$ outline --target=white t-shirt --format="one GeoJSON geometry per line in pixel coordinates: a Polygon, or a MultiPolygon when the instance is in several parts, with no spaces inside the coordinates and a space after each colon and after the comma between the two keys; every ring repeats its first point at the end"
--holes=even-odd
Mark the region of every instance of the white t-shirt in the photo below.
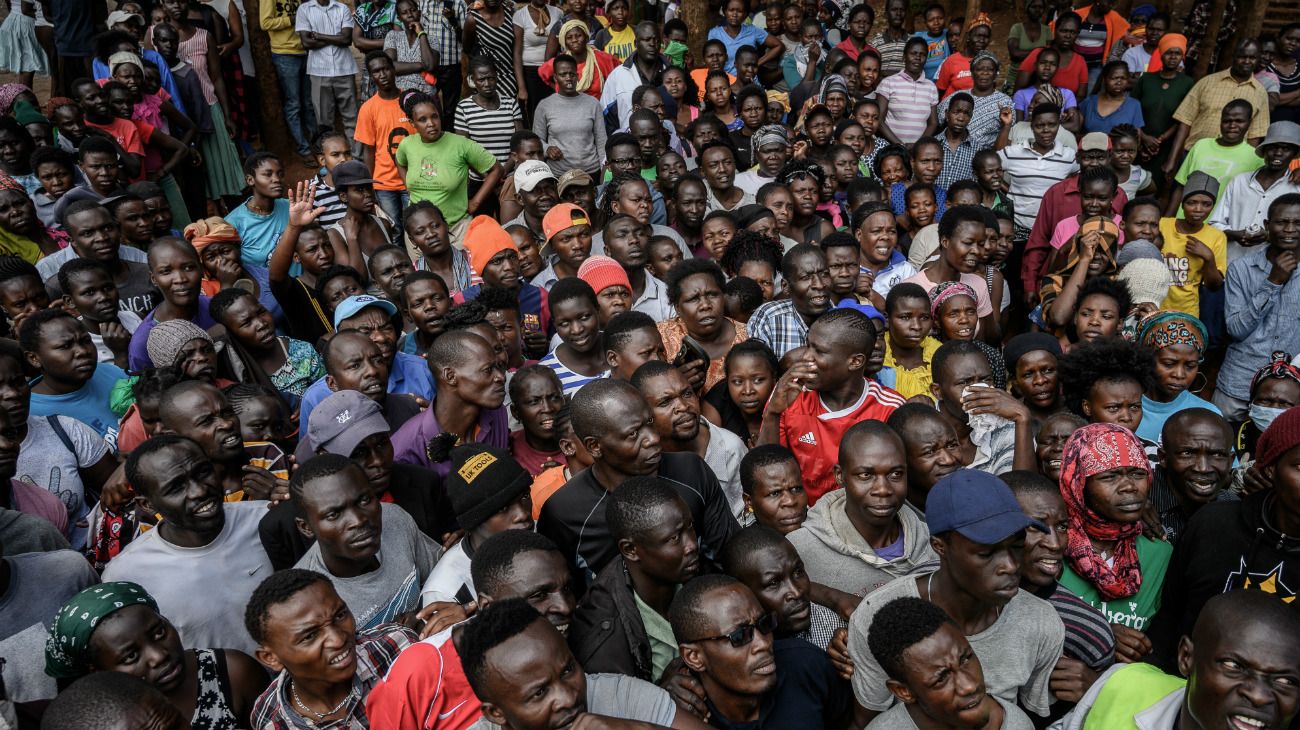
{"type": "Polygon", "coordinates": [[[420,602],[422,607],[434,602],[465,602],[465,596],[474,600],[477,595],[471,576],[471,560],[464,548],[464,538],[446,552],[434,567],[421,589],[420,602]]]}
{"type": "Polygon", "coordinates": [[[740,462],[748,451],[746,445],[737,435],[702,418],[701,428],[708,428],[710,440],[703,458],[715,475],[730,507],[732,515],[739,519],[744,510],[739,471],[740,462]]]}
{"type": "Polygon", "coordinates": [[[77,524],[86,519],[92,505],[88,505],[79,469],[95,465],[109,453],[108,445],[96,431],[80,421],[67,416],[30,416],[28,420],[28,432],[20,447],[15,479],[43,488],[57,496],[68,510],[68,522],[71,527],[70,545],[78,551],[85,546],[88,528],[77,524]],[[67,446],[51,424],[50,418],[56,418],[72,447],[67,446]]]}
{"type": "MultiPolygon", "coordinates": [[[[129,334],[134,334],[142,321],[138,315],[128,310],[118,310],[118,321],[125,328],[129,334]]],[[[112,362],[115,354],[105,344],[102,336],[91,332],[90,337],[96,348],[99,362],[112,362]]]]}
{"type": "Polygon", "coordinates": [[[244,612],[253,591],[274,570],[259,537],[258,526],[268,507],[267,501],[225,503],[225,525],[221,533],[208,545],[196,548],[179,547],[164,540],[157,528],[138,537],[109,562],[102,575],[104,582],[123,580],[137,582],[157,600],[160,611],[176,628],[184,645],[191,648],[221,648],[241,650],[251,655],[257,648],[244,625],[244,612]]]}
{"type": "MultiPolygon", "coordinates": [[[[1050,674],[1061,654],[1064,640],[1064,626],[1055,609],[1047,602],[1020,590],[1002,609],[996,621],[984,631],[966,638],[981,661],[988,693],[1046,717],[1052,700],[1049,688],[1050,674]]],[[[887,675],[868,649],[868,637],[872,620],[883,605],[902,597],[920,597],[917,587],[917,576],[904,576],[890,582],[865,597],[850,617],[848,647],[855,666],[852,683],[858,701],[866,710],[885,711],[894,704],[894,697],[886,687],[887,675]]]]}
{"type": "MultiPolygon", "coordinates": [[[[668,692],[646,681],[620,674],[587,674],[587,711],[592,714],[625,720],[644,722],[659,726],[670,727],[675,718],[677,710],[668,692]]],[[[470,726],[469,730],[496,730],[500,727],[484,717],[470,726]]]]}

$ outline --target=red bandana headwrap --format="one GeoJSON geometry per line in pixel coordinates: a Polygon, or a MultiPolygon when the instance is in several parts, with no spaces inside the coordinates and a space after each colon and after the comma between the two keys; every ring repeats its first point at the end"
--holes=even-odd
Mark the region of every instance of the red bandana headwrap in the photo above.
{"type": "Polygon", "coordinates": [[[1121,524],[1109,521],[1092,510],[1085,502],[1085,485],[1089,477],[1118,468],[1142,467],[1150,477],[1150,467],[1141,444],[1134,434],[1126,428],[1113,424],[1093,423],[1076,430],[1065,444],[1060,479],[1060,487],[1069,517],[1068,540],[1066,557],[1075,572],[1097,588],[1104,599],[1113,600],[1135,595],[1142,584],[1135,539],[1141,534],[1141,523],[1121,524]],[[1112,564],[1108,565],[1092,546],[1090,539],[1116,542],[1112,564]]]}

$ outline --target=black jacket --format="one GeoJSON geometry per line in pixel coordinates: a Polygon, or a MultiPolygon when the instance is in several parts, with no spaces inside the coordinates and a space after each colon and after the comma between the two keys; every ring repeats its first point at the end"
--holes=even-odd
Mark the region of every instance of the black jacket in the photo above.
{"type": "MultiPolygon", "coordinates": [[[[434,472],[419,466],[394,463],[388,492],[394,503],[411,515],[420,531],[441,544],[443,535],[458,529],[453,512],[441,481],[434,472]]],[[[295,502],[291,500],[270,508],[259,524],[259,536],[274,568],[278,571],[292,567],[306,552],[312,544],[296,527],[295,518],[303,515],[295,502]]]]}
{"type": "Polygon", "coordinates": [[[650,642],[636,603],[630,579],[623,559],[619,556],[602,570],[577,608],[569,633],[569,644],[585,672],[592,673],[611,673],[622,674],[653,682],[650,642]]]}
{"type": "Polygon", "coordinates": [[[1190,632],[1203,606],[1213,596],[1232,590],[1247,589],[1274,593],[1291,602],[1300,590],[1300,535],[1285,535],[1271,524],[1274,496],[1271,489],[1245,497],[1240,502],[1217,502],[1206,505],[1196,512],[1178,539],[1163,586],[1160,609],[1153,621],[1150,634],[1158,661],[1167,668],[1173,666],[1179,637],[1190,632]]]}
{"type": "MultiPolygon", "coordinates": [[[[617,557],[617,549],[606,522],[604,499],[609,493],[597,481],[589,468],[576,474],[543,504],[536,530],[554,541],[574,572],[575,591],[579,596],[602,569],[617,557]]],[[[712,563],[729,537],[740,529],[714,474],[702,458],[692,453],[663,453],[657,475],[668,481],[689,508],[699,540],[699,551],[702,558],[712,563]]]]}

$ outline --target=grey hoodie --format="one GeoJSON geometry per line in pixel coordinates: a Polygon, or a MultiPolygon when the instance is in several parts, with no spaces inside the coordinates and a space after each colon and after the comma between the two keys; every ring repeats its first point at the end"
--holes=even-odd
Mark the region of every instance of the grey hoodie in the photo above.
{"type": "Polygon", "coordinates": [[[928,529],[919,512],[906,503],[899,513],[904,545],[903,556],[894,560],[881,559],[860,535],[845,513],[846,490],[839,489],[823,495],[810,511],[807,519],[801,528],[789,534],[788,538],[799,554],[811,581],[851,594],[864,596],[897,577],[934,571],[938,566],[938,557],[930,546],[928,529]]]}

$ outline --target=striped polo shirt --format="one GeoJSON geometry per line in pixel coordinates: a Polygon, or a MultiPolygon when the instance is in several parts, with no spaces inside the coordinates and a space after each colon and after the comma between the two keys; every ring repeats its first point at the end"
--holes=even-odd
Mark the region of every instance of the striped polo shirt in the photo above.
{"type": "Polygon", "coordinates": [[[1002,163],[1009,196],[1013,200],[1015,224],[1027,230],[1031,229],[1038,214],[1042,198],[1050,187],[1079,171],[1075,150],[1064,146],[1057,142],[1053,149],[1041,155],[1031,147],[1032,141],[1022,145],[1008,146],[998,153],[1002,163]]]}
{"type": "Polygon", "coordinates": [[[886,99],[888,103],[887,114],[884,123],[902,143],[911,144],[924,135],[927,124],[939,101],[938,90],[934,83],[923,76],[913,79],[905,70],[881,80],[876,90],[877,95],[886,99]]]}

